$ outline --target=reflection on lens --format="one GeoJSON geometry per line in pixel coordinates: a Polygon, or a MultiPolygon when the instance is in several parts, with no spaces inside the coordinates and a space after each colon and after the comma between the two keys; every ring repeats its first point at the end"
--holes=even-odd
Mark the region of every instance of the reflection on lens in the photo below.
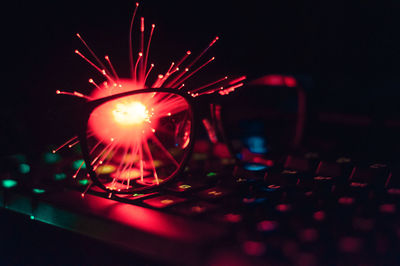
{"type": "Polygon", "coordinates": [[[90,166],[96,174],[98,179],[107,189],[127,193],[150,186],[157,185],[172,177],[178,170],[187,155],[192,129],[192,111],[187,101],[181,96],[175,94],[163,92],[153,92],[136,94],[115,99],[107,102],[94,109],[89,118],[87,133],[88,150],[90,154],[90,166]]]}
{"type": "Polygon", "coordinates": [[[180,148],[185,149],[189,144],[190,140],[191,124],[191,120],[183,119],[182,120],[177,126],[175,130],[175,142],[176,142],[175,146],[180,148]]]}

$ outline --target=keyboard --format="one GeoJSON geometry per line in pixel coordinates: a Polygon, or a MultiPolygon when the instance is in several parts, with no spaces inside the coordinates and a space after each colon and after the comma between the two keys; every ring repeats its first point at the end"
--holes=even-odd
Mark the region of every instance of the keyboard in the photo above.
{"type": "Polygon", "coordinates": [[[93,186],[83,194],[90,181],[83,173],[73,180],[72,175],[82,163],[78,149],[60,154],[42,152],[40,164],[33,165],[22,155],[9,156],[5,160],[8,173],[2,175],[0,194],[0,207],[25,215],[30,219],[84,235],[130,253],[156,260],[155,264],[188,265],[395,265],[400,263],[400,168],[393,162],[360,160],[346,155],[321,154],[315,151],[306,151],[269,157],[266,164],[261,167],[257,164],[237,165],[234,160],[215,152],[194,151],[190,163],[181,177],[153,191],[126,195],[110,195],[93,186]]]}

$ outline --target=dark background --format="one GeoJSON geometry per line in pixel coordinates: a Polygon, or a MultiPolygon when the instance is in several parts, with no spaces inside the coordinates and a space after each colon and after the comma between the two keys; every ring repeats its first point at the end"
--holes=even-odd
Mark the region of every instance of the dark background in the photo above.
{"type": "MultiPolygon", "coordinates": [[[[161,1],[142,1],[137,17],[144,16],[148,31],[151,23],[156,23],[156,28],[150,52],[150,61],[156,63],[157,70],[153,74],[164,73],[171,61],[178,60],[188,48],[194,53],[199,52],[217,35],[221,37],[220,41],[205,57],[216,55],[216,63],[201,75],[200,79],[208,80],[228,74],[247,74],[250,78],[269,73],[281,73],[297,75],[309,80],[311,104],[318,110],[324,110],[367,115],[399,116],[400,82],[398,78],[400,57],[399,17],[399,1],[338,1],[244,1],[237,3],[230,1],[191,1],[183,2],[161,1]]],[[[54,94],[57,89],[89,92],[91,86],[87,81],[90,76],[101,82],[101,78],[87,64],[72,52],[77,48],[88,54],[74,35],[79,32],[100,57],[109,54],[120,76],[128,76],[128,34],[129,24],[135,1],[7,1],[2,7],[2,48],[3,81],[0,111],[1,126],[0,137],[1,153],[6,154],[18,151],[34,151],[45,148],[50,144],[58,144],[73,133],[62,107],[72,104],[70,99],[54,94]]],[[[193,79],[193,85],[203,83],[198,79],[193,79]]]]}

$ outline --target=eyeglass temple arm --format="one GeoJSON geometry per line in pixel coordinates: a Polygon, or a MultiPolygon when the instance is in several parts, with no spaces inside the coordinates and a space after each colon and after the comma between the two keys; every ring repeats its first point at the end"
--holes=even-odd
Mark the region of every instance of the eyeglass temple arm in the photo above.
{"type": "Polygon", "coordinates": [[[227,147],[232,158],[238,163],[240,162],[234,152],[233,148],[228,140],[223,124],[222,119],[222,113],[221,115],[222,106],[218,104],[212,103],[210,105],[211,116],[214,130],[217,130],[220,136],[221,140],[226,146],[227,147]]]}

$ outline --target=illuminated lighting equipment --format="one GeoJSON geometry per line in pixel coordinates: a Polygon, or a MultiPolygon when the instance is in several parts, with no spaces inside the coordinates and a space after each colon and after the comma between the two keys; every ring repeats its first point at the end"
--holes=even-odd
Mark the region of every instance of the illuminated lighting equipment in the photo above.
{"type": "MultiPolygon", "coordinates": [[[[228,94],[243,85],[244,76],[234,79],[225,76],[214,81],[210,81],[196,88],[191,87],[186,84],[197,73],[214,61],[215,57],[204,60],[205,53],[220,39],[217,35],[192,61],[186,60],[193,54],[188,49],[179,60],[170,63],[168,70],[155,75],[155,79],[151,81],[156,64],[149,63],[149,53],[152,37],[155,32],[155,24],[151,24],[150,31],[145,43],[146,21],[142,16],[139,21],[140,28],[137,53],[133,48],[133,32],[135,17],[140,3],[136,3],[130,25],[129,42],[130,78],[121,78],[117,73],[108,54],[104,56],[105,63],[98,57],[79,33],[75,34],[89,53],[87,55],[76,49],[75,53],[96,70],[105,81],[96,82],[94,78],[88,79],[94,90],[88,95],[75,91],[55,91],[60,95],[68,95],[85,99],[88,107],[82,112],[87,122],[79,135],[73,137],[51,152],[55,153],[65,147],[71,148],[80,142],[85,160],[78,160],[73,163],[74,179],[78,176],[81,169],[86,169],[96,185],[111,193],[131,193],[162,183],[176,175],[184,166],[192,145],[194,118],[192,107],[192,99],[205,94],[218,93],[222,95],[228,94]]],[[[79,180],[80,185],[88,185],[83,195],[92,183],[79,180]]]]}

